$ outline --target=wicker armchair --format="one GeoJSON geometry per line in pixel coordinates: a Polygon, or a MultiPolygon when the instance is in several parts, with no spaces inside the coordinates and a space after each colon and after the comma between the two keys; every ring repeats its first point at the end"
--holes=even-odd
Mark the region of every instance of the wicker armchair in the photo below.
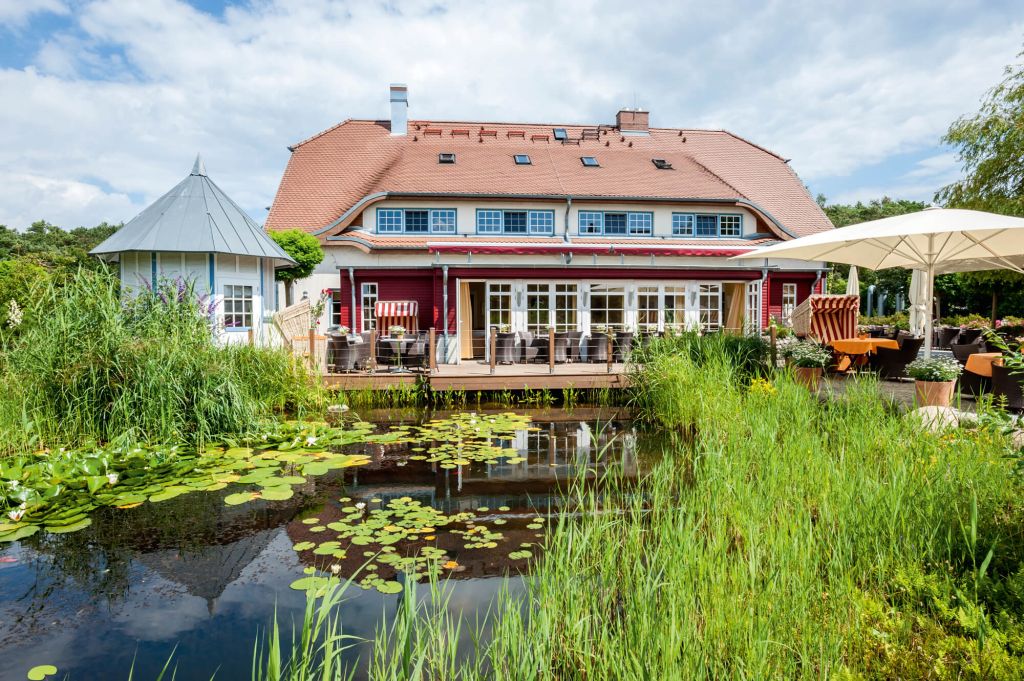
{"type": "Polygon", "coordinates": [[[607,362],[608,358],[608,335],[604,333],[592,333],[588,340],[587,349],[587,359],[591,362],[607,362]]]}
{"type": "Polygon", "coordinates": [[[496,333],[496,357],[495,362],[501,364],[512,364],[517,362],[519,354],[516,339],[515,333],[496,333]]]}
{"type": "Polygon", "coordinates": [[[579,331],[567,332],[568,354],[569,362],[578,362],[581,358],[581,352],[582,332],[579,331]]]}
{"type": "Polygon", "coordinates": [[[876,350],[875,354],[871,355],[869,361],[870,368],[879,374],[881,378],[894,380],[906,377],[906,366],[916,358],[924,342],[924,338],[906,338],[898,350],[880,347],[876,350]]]}
{"type": "Polygon", "coordinates": [[[958,344],[968,344],[973,343],[982,336],[983,330],[971,328],[969,329],[961,329],[958,336],[957,341],[958,344]]]}
{"type": "Polygon", "coordinates": [[[977,398],[986,393],[991,391],[991,379],[968,370],[964,370],[959,377],[958,389],[961,395],[973,397],[977,398]]]}
{"type": "Polygon", "coordinates": [[[624,362],[629,358],[634,340],[634,334],[630,331],[616,332],[614,342],[614,360],[617,362],[624,362]]]}
{"type": "Polygon", "coordinates": [[[561,332],[555,334],[554,355],[554,361],[557,363],[566,363],[569,359],[569,347],[571,332],[561,332]]]}
{"type": "Polygon", "coordinates": [[[1010,368],[997,364],[992,365],[992,379],[991,384],[992,392],[997,398],[1004,397],[1006,401],[1006,407],[1017,411],[1024,410],[1024,390],[1022,384],[1024,376],[1012,373],[1010,368]]]}
{"type": "Polygon", "coordinates": [[[547,337],[539,335],[535,336],[532,332],[523,332],[520,334],[522,346],[521,359],[524,363],[526,362],[536,361],[542,357],[546,357],[547,343],[547,337]]]}
{"type": "Polygon", "coordinates": [[[951,344],[950,348],[954,357],[962,366],[966,366],[966,363],[969,356],[983,351],[983,346],[981,340],[975,342],[966,344],[951,344]]]}
{"type": "Polygon", "coordinates": [[[940,348],[949,348],[960,333],[960,329],[957,327],[940,327],[937,331],[937,339],[936,346],[940,348]]]}

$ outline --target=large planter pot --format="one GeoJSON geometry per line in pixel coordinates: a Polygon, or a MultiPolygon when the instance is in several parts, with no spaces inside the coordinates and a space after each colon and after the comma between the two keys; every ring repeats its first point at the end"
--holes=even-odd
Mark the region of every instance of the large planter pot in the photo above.
{"type": "Polygon", "coordinates": [[[797,383],[806,387],[812,391],[816,391],[824,370],[820,367],[793,367],[794,376],[797,383]]]}
{"type": "Polygon", "coordinates": [[[931,406],[948,407],[951,403],[956,383],[956,381],[925,381],[915,380],[917,402],[919,406],[931,406]]]}

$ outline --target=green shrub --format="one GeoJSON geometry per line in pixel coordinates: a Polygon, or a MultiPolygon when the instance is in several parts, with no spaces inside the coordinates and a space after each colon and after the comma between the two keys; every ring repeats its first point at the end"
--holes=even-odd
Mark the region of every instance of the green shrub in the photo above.
{"type": "Polygon", "coordinates": [[[31,320],[2,355],[3,377],[0,381],[0,451],[13,451],[30,445],[76,445],[87,440],[110,441],[121,438],[127,441],[200,444],[216,435],[248,432],[261,421],[280,413],[319,407],[321,388],[285,350],[238,346],[221,347],[215,342],[205,304],[188,286],[170,283],[122,301],[117,280],[102,273],[82,272],[61,288],[52,285],[39,290],[27,306],[26,315],[31,320]]]}

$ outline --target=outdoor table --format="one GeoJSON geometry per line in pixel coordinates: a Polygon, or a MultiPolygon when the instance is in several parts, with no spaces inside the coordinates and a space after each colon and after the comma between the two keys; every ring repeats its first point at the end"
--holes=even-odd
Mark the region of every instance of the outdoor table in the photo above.
{"type": "Polygon", "coordinates": [[[965,370],[981,376],[992,378],[992,364],[999,363],[1002,357],[1002,353],[998,352],[993,353],[976,353],[969,356],[965,365],[965,370]]]}
{"type": "Polygon", "coordinates": [[[399,373],[409,371],[402,366],[402,354],[417,340],[415,336],[411,337],[407,336],[400,339],[388,336],[383,336],[378,340],[389,343],[394,351],[397,358],[397,366],[392,369],[399,373]]]}
{"type": "Polygon", "coordinates": [[[845,371],[852,365],[862,365],[866,363],[868,355],[876,352],[878,348],[899,349],[899,345],[896,340],[887,338],[850,338],[833,340],[829,344],[836,352],[846,357],[839,360],[838,367],[839,371],[845,371]],[[843,359],[847,360],[848,364],[844,365],[843,359]]]}

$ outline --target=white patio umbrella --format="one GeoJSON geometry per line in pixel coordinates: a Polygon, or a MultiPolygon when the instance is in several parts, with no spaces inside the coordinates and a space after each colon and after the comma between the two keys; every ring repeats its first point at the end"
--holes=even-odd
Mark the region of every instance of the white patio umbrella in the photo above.
{"type": "Polygon", "coordinates": [[[1024,273],[1024,219],[973,210],[931,208],[918,212],[827,231],[759,249],[737,256],[732,259],[759,259],[782,258],[812,261],[831,261],[875,269],[898,267],[922,270],[925,280],[924,287],[927,292],[925,319],[925,354],[930,357],[932,345],[932,318],[934,279],[937,274],[993,269],[1010,269],[1024,273]]]}
{"type": "Polygon", "coordinates": [[[926,323],[927,303],[929,292],[926,287],[927,277],[925,273],[920,270],[915,269],[912,273],[909,291],[909,301],[910,305],[909,316],[910,331],[915,335],[923,335],[926,323]]]}
{"type": "Polygon", "coordinates": [[[849,272],[846,291],[846,295],[860,295],[858,270],[856,266],[851,266],[849,272]]]}

